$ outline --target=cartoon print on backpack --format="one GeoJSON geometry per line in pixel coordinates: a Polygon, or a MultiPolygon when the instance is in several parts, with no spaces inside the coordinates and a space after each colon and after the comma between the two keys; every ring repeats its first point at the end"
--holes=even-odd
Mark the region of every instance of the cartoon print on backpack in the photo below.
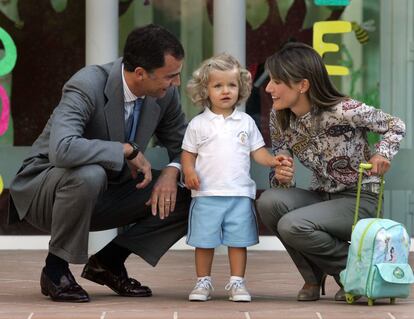
{"type": "Polygon", "coordinates": [[[409,246],[408,243],[409,241],[407,233],[401,230],[397,237],[393,236],[383,228],[377,233],[376,244],[376,248],[374,252],[373,260],[377,263],[396,263],[402,260],[406,260],[408,257],[409,246]]]}
{"type": "Polygon", "coordinates": [[[392,263],[395,263],[397,259],[396,256],[396,254],[394,252],[394,247],[391,247],[389,254],[390,255],[390,259],[388,261],[392,263]]]}

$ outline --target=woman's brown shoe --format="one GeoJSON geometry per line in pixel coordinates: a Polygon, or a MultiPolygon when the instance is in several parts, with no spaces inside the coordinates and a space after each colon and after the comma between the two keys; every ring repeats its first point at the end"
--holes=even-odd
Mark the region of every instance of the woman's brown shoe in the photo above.
{"type": "MultiPolygon", "coordinates": [[[[344,290],[344,288],[340,288],[335,295],[334,298],[335,301],[347,301],[346,298],[346,294],[344,290]]],[[[361,298],[361,296],[354,296],[353,299],[355,301],[361,298]]]]}
{"type": "Polygon", "coordinates": [[[320,293],[322,293],[322,295],[325,295],[325,285],[326,275],[323,275],[320,285],[312,285],[305,283],[302,289],[298,292],[297,299],[299,301],[315,301],[320,299],[320,293]]]}
{"type": "Polygon", "coordinates": [[[334,297],[334,300],[337,301],[346,301],[346,296],[345,292],[343,288],[340,288],[336,293],[334,297]]]}
{"type": "Polygon", "coordinates": [[[340,288],[336,293],[334,297],[334,300],[337,301],[346,301],[346,294],[344,290],[343,286],[340,280],[340,276],[338,273],[337,275],[333,275],[334,278],[336,283],[337,283],[340,288]]]}

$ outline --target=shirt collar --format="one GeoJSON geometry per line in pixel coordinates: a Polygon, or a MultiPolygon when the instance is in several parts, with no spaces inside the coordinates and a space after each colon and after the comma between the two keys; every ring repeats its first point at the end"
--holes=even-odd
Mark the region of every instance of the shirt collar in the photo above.
{"type": "MultiPolygon", "coordinates": [[[[223,118],[223,116],[222,115],[213,113],[210,109],[211,108],[206,107],[204,111],[204,113],[208,120],[212,120],[216,118],[223,118]]],[[[232,114],[227,117],[226,119],[230,119],[239,120],[241,119],[241,115],[240,111],[236,107],[232,113],[232,114]]]]}
{"type": "MultiPolygon", "coordinates": [[[[123,87],[124,99],[124,103],[133,102],[138,98],[135,94],[132,93],[127,84],[125,79],[124,72],[124,64],[122,64],[122,71],[121,69],[122,77],[123,87]]],[[[140,97],[143,98],[145,98],[145,96],[140,97]]]]}
{"type": "Polygon", "coordinates": [[[297,117],[292,113],[290,117],[290,126],[293,128],[297,127],[300,124],[307,126],[310,121],[311,121],[312,117],[311,112],[309,112],[301,116],[297,117]]]}

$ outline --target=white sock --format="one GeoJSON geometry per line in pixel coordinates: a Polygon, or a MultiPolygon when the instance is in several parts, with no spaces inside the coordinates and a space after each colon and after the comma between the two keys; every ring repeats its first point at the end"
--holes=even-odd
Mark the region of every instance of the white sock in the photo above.
{"type": "Polygon", "coordinates": [[[244,277],[235,276],[231,276],[230,278],[230,282],[239,281],[239,280],[244,281],[244,277]]]}
{"type": "Polygon", "coordinates": [[[211,283],[211,276],[205,276],[203,277],[197,277],[197,281],[206,280],[210,281],[211,283]]]}

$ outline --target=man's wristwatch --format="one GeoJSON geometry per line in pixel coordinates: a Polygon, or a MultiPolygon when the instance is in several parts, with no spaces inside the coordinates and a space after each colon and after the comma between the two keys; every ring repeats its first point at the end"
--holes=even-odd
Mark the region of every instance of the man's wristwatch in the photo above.
{"type": "Polygon", "coordinates": [[[131,154],[127,157],[126,158],[127,160],[131,160],[135,158],[138,154],[140,152],[140,148],[138,144],[132,141],[130,141],[127,143],[131,145],[133,149],[131,154]]]}

